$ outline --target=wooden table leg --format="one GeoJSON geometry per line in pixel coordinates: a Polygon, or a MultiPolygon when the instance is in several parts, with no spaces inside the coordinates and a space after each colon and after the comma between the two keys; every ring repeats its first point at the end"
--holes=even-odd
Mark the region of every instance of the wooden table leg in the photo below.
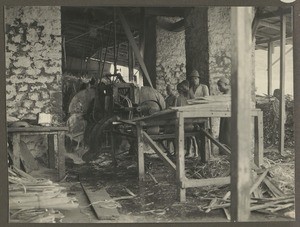
{"type": "Polygon", "coordinates": [[[144,156],[144,152],[142,148],[142,131],[141,126],[139,122],[137,122],[136,127],[137,139],[138,163],[139,181],[144,181],[145,177],[145,173],[144,156]]]}
{"type": "Polygon", "coordinates": [[[55,134],[49,134],[48,136],[47,134],[48,144],[48,167],[52,169],[54,169],[56,168],[56,164],[57,146],[57,135],[55,134]]]}
{"type": "Polygon", "coordinates": [[[114,167],[118,166],[117,165],[117,163],[115,151],[115,141],[114,136],[115,136],[113,132],[113,130],[110,131],[111,145],[111,154],[114,167]]]}
{"type": "Polygon", "coordinates": [[[65,152],[66,154],[65,145],[65,133],[63,132],[58,132],[57,136],[56,134],[57,142],[57,157],[57,161],[58,167],[57,165],[58,172],[58,176],[59,180],[63,179],[65,176],[65,152]]]}
{"type": "Polygon", "coordinates": [[[178,113],[176,123],[176,144],[175,148],[176,152],[176,167],[177,187],[177,192],[181,203],[186,201],[186,189],[181,187],[182,183],[185,179],[185,166],[184,147],[184,119],[182,115],[183,114],[178,113]]]}
{"type": "Polygon", "coordinates": [[[21,143],[20,138],[21,137],[19,133],[13,133],[12,135],[13,139],[12,137],[13,153],[13,164],[16,168],[20,169],[20,141],[21,143]]]}
{"type": "Polygon", "coordinates": [[[254,117],[255,138],[254,157],[254,162],[258,167],[262,165],[263,163],[263,152],[264,148],[263,139],[263,115],[262,111],[259,111],[257,116],[254,117]]]}
{"type": "Polygon", "coordinates": [[[208,154],[207,149],[208,151],[207,145],[206,138],[205,134],[201,131],[199,133],[198,140],[200,140],[200,144],[199,148],[201,161],[202,162],[204,163],[208,161],[208,154]]]}
{"type": "MultiPolygon", "coordinates": [[[[211,145],[211,141],[206,137],[204,136],[205,145],[204,149],[205,155],[204,162],[206,162],[210,159],[212,147],[211,145]]],[[[205,129],[209,129],[210,131],[211,127],[210,120],[208,119],[204,124],[205,129]]]]}

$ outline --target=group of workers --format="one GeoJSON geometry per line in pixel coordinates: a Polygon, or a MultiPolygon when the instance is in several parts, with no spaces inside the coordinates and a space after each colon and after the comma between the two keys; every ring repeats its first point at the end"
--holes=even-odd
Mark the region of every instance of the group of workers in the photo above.
{"type": "MultiPolygon", "coordinates": [[[[184,106],[188,104],[187,100],[202,97],[209,96],[209,88],[205,85],[200,83],[200,76],[197,70],[193,70],[188,77],[191,81],[184,80],[177,85],[178,96],[177,97],[173,94],[171,86],[167,84],[166,91],[168,96],[165,100],[167,108],[175,106],[184,106]]],[[[221,118],[220,123],[219,141],[230,148],[230,133],[231,127],[230,118],[221,118]]],[[[230,82],[227,78],[223,77],[218,80],[217,84],[219,91],[223,94],[230,94],[230,82]]]]}

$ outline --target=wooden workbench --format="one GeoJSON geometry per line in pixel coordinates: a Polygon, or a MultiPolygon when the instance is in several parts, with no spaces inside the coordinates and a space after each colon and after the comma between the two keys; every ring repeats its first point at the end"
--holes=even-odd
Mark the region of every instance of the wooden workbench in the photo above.
{"type": "Polygon", "coordinates": [[[12,156],[14,166],[20,169],[20,152],[21,154],[20,146],[21,138],[22,136],[41,135],[46,135],[48,140],[48,164],[49,168],[53,169],[57,169],[58,173],[58,180],[62,179],[65,175],[65,131],[69,131],[68,127],[57,127],[35,126],[31,126],[29,127],[8,127],[7,130],[8,134],[12,136],[13,154],[13,158],[12,156]]]}
{"type": "MultiPolygon", "coordinates": [[[[144,167],[144,154],[140,142],[143,137],[170,168],[176,171],[177,184],[178,190],[178,195],[181,202],[186,201],[186,188],[207,186],[212,185],[222,185],[230,183],[230,177],[223,177],[207,179],[188,179],[185,174],[185,165],[184,142],[186,135],[184,128],[185,123],[191,123],[203,122],[209,118],[214,117],[231,117],[230,107],[212,110],[205,109],[201,109],[191,106],[183,107],[165,110],[146,117],[135,120],[137,129],[138,158],[139,180],[143,180],[145,172],[144,167]],[[148,135],[143,129],[143,126],[152,126],[167,125],[166,124],[175,125],[175,136],[176,166],[155,143],[154,140],[155,136],[148,135]]],[[[251,115],[254,120],[254,138],[255,142],[254,153],[254,161],[257,166],[260,166],[263,162],[263,118],[262,111],[258,109],[251,110],[251,115]]],[[[221,149],[230,154],[230,150],[225,147],[217,141],[205,130],[201,129],[198,133],[198,139],[202,139],[207,138],[211,140],[221,149]]],[[[209,155],[205,146],[206,143],[201,142],[202,146],[200,148],[200,152],[205,153],[200,157],[206,159],[210,156],[209,155]]],[[[163,136],[167,138],[168,134],[163,136]]],[[[169,136],[170,138],[174,136],[169,136]]]]}

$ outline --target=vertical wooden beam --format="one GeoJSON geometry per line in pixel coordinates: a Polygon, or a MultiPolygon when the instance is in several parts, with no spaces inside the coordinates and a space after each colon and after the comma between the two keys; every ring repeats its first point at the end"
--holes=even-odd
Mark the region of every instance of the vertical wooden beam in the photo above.
{"type": "Polygon", "coordinates": [[[176,142],[175,146],[176,154],[176,167],[177,187],[177,192],[181,203],[186,201],[186,189],[181,187],[181,183],[184,182],[185,178],[185,168],[184,139],[184,120],[183,115],[179,112],[177,113],[176,128],[176,142]]]}
{"type": "Polygon", "coordinates": [[[252,75],[251,64],[249,64],[249,60],[251,57],[252,40],[251,29],[251,7],[232,7],[231,11],[232,55],[232,105],[231,109],[232,113],[232,143],[231,166],[231,209],[232,221],[248,221],[250,214],[250,198],[249,194],[250,186],[250,160],[251,144],[250,140],[251,136],[250,127],[245,127],[245,122],[251,122],[250,112],[251,102],[251,79],[252,75]]]}
{"type": "Polygon", "coordinates": [[[141,122],[137,122],[136,124],[137,142],[138,160],[138,164],[139,180],[140,182],[144,181],[145,177],[145,173],[144,158],[144,154],[142,146],[142,129],[140,123],[141,122]]]}
{"type": "Polygon", "coordinates": [[[57,135],[52,134],[48,134],[50,135],[47,135],[48,143],[48,167],[52,169],[55,169],[55,158],[57,150],[57,149],[55,145],[55,140],[57,139],[57,135]]]}
{"type": "Polygon", "coordinates": [[[145,64],[143,58],[140,53],[140,51],[135,41],[129,26],[120,8],[116,8],[117,12],[120,19],[126,35],[133,49],[135,55],[139,63],[146,78],[151,87],[153,88],[153,86],[149,75],[145,64]]]}
{"type": "MultiPolygon", "coordinates": [[[[294,121],[295,153],[295,158],[296,162],[295,169],[296,167],[295,174],[295,179],[299,179],[300,177],[300,167],[299,163],[300,149],[300,97],[300,64],[298,63],[300,58],[300,1],[294,4],[292,21],[293,27],[293,53],[294,65],[293,63],[294,73],[293,81],[294,89],[294,121]]],[[[299,188],[300,189],[300,180],[295,180],[295,189],[296,187],[295,198],[298,202],[300,198],[299,188]]],[[[300,215],[299,215],[296,215],[296,222],[300,222],[300,215]]],[[[299,214],[299,206],[296,211],[299,214]]]]}
{"type": "Polygon", "coordinates": [[[285,55],[286,35],[286,15],[281,14],[280,19],[281,17],[280,26],[281,37],[280,42],[280,92],[281,90],[280,99],[280,107],[279,136],[279,150],[282,155],[284,151],[285,126],[285,55]]]}
{"type": "Polygon", "coordinates": [[[272,85],[272,64],[273,66],[272,62],[273,46],[273,42],[269,42],[268,45],[268,94],[269,96],[272,95],[273,90],[272,85]]]}
{"type": "Polygon", "coordinates": [[[20,151],[21,153],[20,146],[21,138],[20,133],[14,132],[12,138],[13,136],[12,140],[13,150],[13,165],[19,169],[20,169],[20,151]]]}
{"type": "Polygon", "coordinates": [[[262,111],[260,111],[257,116],[254,117],[254,121],[255,133],[254,132],[255,138],[254,157],[254,162],[259,168],[263,163],[263,115],[262,111]]]}
{"type": "Polygon", "coordinates": [[[133,78],[134,72],[134,54],[132,50],[132,48],[129,44],[128,47],[128,67],[129,81],[133,81],[135,79],[133,78]]]}
{"type": "Polygon", "coordinates": [[[145,44],[145,33],[146,21],[145,12],[145,8],[141,8],[140,17],[140,21],[141,25],[140,23],[139,38],[139,47],[140,53],[142,57],[143,58],[144,58],[145,44]]]}
{"type": "Polygon", "coordinates": [[[66,154],[65,145],[65,132],[61,131],[63,132],[58,132],[55,136],[57,139],[57,148],[58,146],[57,153],[57,161],[58,179],[60,180],[64,178],[65,176],[65,152],[66,154]]]}

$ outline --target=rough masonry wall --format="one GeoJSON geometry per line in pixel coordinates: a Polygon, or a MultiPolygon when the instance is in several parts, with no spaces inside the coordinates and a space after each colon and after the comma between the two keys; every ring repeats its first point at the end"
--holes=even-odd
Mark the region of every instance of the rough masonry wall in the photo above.
{"type": "Polygon", "coordinates": [[[62,120],[62,88],[61,79],[62,75],[61,64],[62,59],[61,40],[61,14],[60,7],[54,6],[15,6],[13,7],[6,7],[5,13],[6,33],[6,80],[7,84],[6,91],[7,115],[22,120],[26,119],[35,120],[39,112],[44,112],[54,114],[54,123],[57,124],[62,120]]]}
{"type": "Polygon", "coordinates": [[[217,87],[217,81],[222,77],[231,78],[231,34],[230,7],[209,7],[208,12],[208,32],[209,54],[209,77],[210,91],[211,95],[215,95],[220,94],[217,87]]]}
{"type": "Polygon", "coordinates": [[[186,66],[187,76],[195,69],[199,71],[200,77],[200,83],[204,84],[209,85],[209,64],[208,41],[208,26],[207,17],[208,7],[200,7],[198,8],[194,8],[187,12],[185,18],[185,22],[186,52],[186,66]]]}
{"type": "MultiPolygon", "coordinates": [[[[169,84],[172,86],[174,93],[176,93],[176,85],[183,80],[186,79],[185,39],[184,31],[180,32],[171,32],[164,29],[157,25],[156,30],[156,76],[157,74],[156,83],[156,89],[162,94],[166,97],[166,85],[169,84]]],[[[175,23],[183,18],[161,17],[157,17],[158,24],[167,23],[175,23]]]]}

